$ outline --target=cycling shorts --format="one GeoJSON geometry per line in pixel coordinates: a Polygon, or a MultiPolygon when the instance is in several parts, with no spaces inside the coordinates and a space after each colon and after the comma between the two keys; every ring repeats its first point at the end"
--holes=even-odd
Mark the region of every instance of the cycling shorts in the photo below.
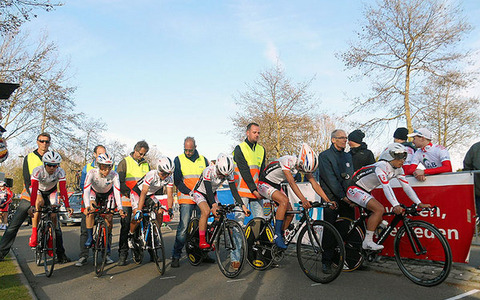
{"type": "MultiPolygon", "coordinates": [[[[202,202],[207,202],[208,205],[208,202],[204,195],[201,193],[197,191],[194,191],[193,196],[193,201],[198,205],[202,202]]],[[[220,203],[218,199],[216,192],[214,195],[214,199],[216,203],[220,203]]]]}
{"type": "Polygon", "coordinates": [[[55,186],[54,188],[49,190],[50,191],[42,191],[38,190],[37,195],[37,199],[41,196],[44,202],[44,205],[42,206],[52,206],[50,205],[58,206],[59,204],[59,200],[57,190],[55,186]]]}
{"type": "MultiPolygon", "coordinates": [[[[154,194],[150,195],[147,195],[145,199],[144,207],[146,207],[154,204],[155,205],[159,205],[161,209],[167,210],[167,208],[161,205],[160,201],[158,200],[154,194]]],[[[132,210],[134,210],[138,208],[138,205],[140,196],[134,191],[132,191],[130,195],[131,202],[132,206],[132,210]]]]}
{"type": "Polygon", "coordinates": [[[366,208],[369,201],[375,197],[372,196],[367,192],[360,188],[356,186],[350,186],[347,190],[346,195],[349,200],[353,202],[362,207],[366,208]]]}
{"type": "Polygon", "coordinates": [[[260,180],[257,186],[257,187],[259,194],[266,198],[270,200],[274,200],[272,198],[273,193],[276,191],[278,191],[284,194],[286,194],[281,190],[280,190],[265,182],[261,182],[260,180]]]}
{"type": "Polygon", "coordinates": [[[101,207],[105,207],[109,209],[114,209],[115,207],[115,201],[114,197],[113,188],[111,190],[105,193],[99,193],[95,191],[92,188],[90,191],[90,203],[95,202],[97,206],[101,207]]]}

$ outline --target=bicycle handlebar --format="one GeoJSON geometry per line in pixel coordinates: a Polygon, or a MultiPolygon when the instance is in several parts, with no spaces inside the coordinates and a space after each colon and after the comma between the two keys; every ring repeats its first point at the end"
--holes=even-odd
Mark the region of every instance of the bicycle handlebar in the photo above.
{"type": "Polygon", "coordinates": [[[90,214],[113,214],[115,213],[114,209],[104,207],[100,206],[96,206],[98,205],[92,203],[91,206],[95,209],[97,210],[87,213],[90,214]]]}
{"type": "MultiPolygon", "coordinates": [[[[437,209],[437,206],[421,208],[418,208],[417,204],[412,204],[411,206],[407,206],[403,204],[400,204],[401,207],[405,209],[405,214],[413,216],[415,216],[419,215],[419,212],[426,211],[432,212],[435,213],[437,209]]],[[[383,215],[394,215],[396,214],[392,211],[393,212],[388,212],[383,215]]]]}

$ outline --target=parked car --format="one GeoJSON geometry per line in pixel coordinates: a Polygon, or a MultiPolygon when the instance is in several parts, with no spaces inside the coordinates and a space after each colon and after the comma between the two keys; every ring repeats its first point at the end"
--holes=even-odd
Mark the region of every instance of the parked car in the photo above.
{"type": "Polygon", "coordinates": [[[81,209],[82,193],[80,192],[75,192],[77,193],[72,193],[69,197],[69,203],[74,212],[71,216],[69,216],[64,205],[61,206],[58,215],[59,213],[59,218],[61,223],[64,224],[80,224],[81,222],[81,216],[82,214],[81,209]]]}

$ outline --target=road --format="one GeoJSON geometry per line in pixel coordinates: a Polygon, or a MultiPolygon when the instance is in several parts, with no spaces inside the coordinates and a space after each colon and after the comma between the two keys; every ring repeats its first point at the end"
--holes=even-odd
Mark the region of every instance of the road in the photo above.
{"type": "MultiPolygon", "coordinates": [[[[130,258],[128,266],[120,267],[114,264],[107,266],[106,273],[100,279],[94,276],[91,256],[88,265],[81,267],[75,267],[74,262],[55,266],[54,274],[49,278],[45,277],[42,267],[36,266],[33,252],[26,246],[32,227],[25,226],[20,230],[14,245],[14,250],[28,280],[39,299],[90,299],[99,297],[101,299],[158,299],[162,298],[177,299],[275,299],[323,298],[342,299],[352,298],[359,299],[409,299],[446,299],[469,292],[474,293],[461,299],[480,299],[480,291],[476,292],[480,287],[468,282],[457,284],[444,283],[437,287],[427,288],[413,284],[399,272],[382,272],[370,269],[341,274],[336,280],[328,284],[316,284],[306,277],[300,269],[296,257],[287,257],[281,262],[279,267],[262,272],[254,270],[247,264],[239,277],[234,280],[224,277],[216,264],[203,264],[197,267],[191,266],[185,258],[182,259],[180,268],[176,269],[169,268],[170,259],[165,273],[161,278],[154,265],[148,262],[148,253],[142,265],[136,265],[130,258]]],[[[63,226],[64,244],[68,256],[74,260],[78,258],[78,239],[80,230],[79,226],[63,226]]],[[[173,231],[165,228],[163,232],[167,250],[167,256],[169,258],[175,235],[175,223],[171,223],[173,231]]],[[[112,259],[118,260],[118,239],[119,225],[117,219],[114,230],[112,259]]]]}

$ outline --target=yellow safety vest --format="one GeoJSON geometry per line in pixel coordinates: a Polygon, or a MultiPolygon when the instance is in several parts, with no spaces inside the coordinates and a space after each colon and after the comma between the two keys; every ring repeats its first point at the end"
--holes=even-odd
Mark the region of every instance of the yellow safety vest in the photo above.
{"type": "MultiPolygon", "coordinates": [[[[136,184],[138,180],[142,178],[142,177],[151,170],[147,162],[139,164],[133,157],[129,156],[125,158],[126,166],[126,171],[125,184],[132,190],[136,184]]],[[[130,198],[122,197],[122,205],[130,207],[131,203],[130,198]]]]}
{"type": "MultiPolygon", "coordinates": [[[[255,183],[258,184],[260,169],[265,155],[265,151],[263,147],[257,144],[254,151],[246,142],[242,142],[239,146],[248,165],[250,169],[250,173],[255,183]]],[[[238,190],[240,196],[254,199],[256,198],[250,190],[242,177],[237,165],[235,169],[239,176],[239,186],[237,186],[238,190]]]]}
{"type": "MultiPolygon", "coordinates": [[[[43,163],[40,157],[33,152],[32,152],[27,155],[27,159],[28,169],[30,175],[32,174],[34,169],[39,166],[43,165],[43,163]]],[[[22,191],[21,195],[21,199],[25,199],[29,201],[30,201],[30,196],[26,189],[25,185],[24,188],[22,191]]]]}
{"type": "MultiPolygon", "coordinates": [[[[193,162],[187,158],[185,154],[182,154],[178,156],[180,163],[181,170],[183,177],[183,181],[186,186],[191,190],[193,190],[201,175],[206,166],[205,162],[205,158],[201,155],[193,162]]],[[[181,193],[182,192],[178,191],[178,204],[195,204],[190,195],[181,193]]]]}

